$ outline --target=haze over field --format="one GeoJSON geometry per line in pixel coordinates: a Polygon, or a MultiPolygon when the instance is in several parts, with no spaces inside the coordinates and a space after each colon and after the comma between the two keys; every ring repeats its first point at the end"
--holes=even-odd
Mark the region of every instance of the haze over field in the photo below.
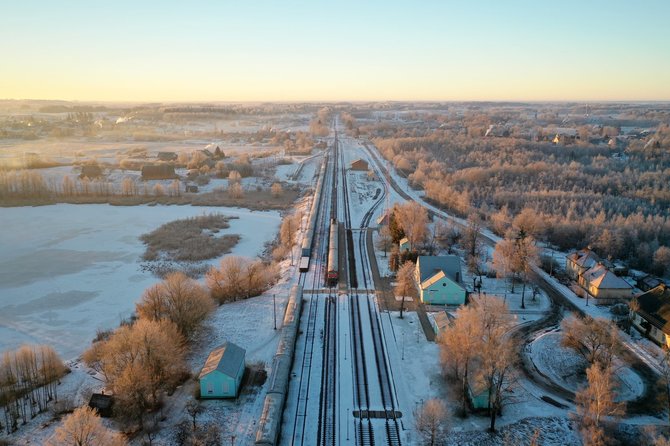
{"type": "Polygon", "coordinates": [[[206,0],[192,2],[120,1],[101,4],[78,0],[58,3],[45,1],[5,2],[0,17],[0,40],[5,43],[1,52],[0,98],[14,98],[125,101],[482,100],[670,100],[670,58],[665,57],[670,36],[667,19],[670,15],[670,3],[662,0],[571,1],[553,2],[519,0],[509,1],[381,1],[363,2],[289,1],[225,2],[206,0]]]}

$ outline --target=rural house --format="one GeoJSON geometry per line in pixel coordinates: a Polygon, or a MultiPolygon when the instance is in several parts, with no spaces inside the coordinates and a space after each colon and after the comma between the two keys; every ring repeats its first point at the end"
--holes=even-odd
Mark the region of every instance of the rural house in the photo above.
{"type": "Polygon", "coordinates": [[[163,161],[175,161],[179,158],[175,152],[158,152],[157,157],[158,160],[163,161]]]}
{"type": "Polygon", "coordinates": [[[158,180],[173,179],[177,178],[173,165],[163,164],[159,165],[144,165],[141,170],[142,176],[142,180],[158,180]]]}
{"type": "Polygon", "coordinates": [[[101,167],[95,163],[91,165],[86,165],[82,166],[82,170],[79,177],[84,178],[93,179],[101,177],[103,173],[101,167]]]}
{"type": "Polygon", "coordinates": [[[419,256],[416,265],[415,276],[419,291],[419,295],[421,302],[428,304],[457,305],[461,305],[465,303],[466,295],[466,291],[461,282],[462,278],[460,259],[458,256],[450,255],[444,256],[419,256]]]}
{"type": "Polygon", "coordinates": [[[569,277],[573,280],[578,280],[580,275],[598,263],[600,259],[595,253],[588,248],[574,252],[566,257],[566,270],[569,277]]]}
{"type": "Polygon", "coordinates": [[[226,342],[221,346],[211,352],[199,376],[200,386],[200,393],[202,398],[233,398],[237,397],[242,379],[245,369],[245,350],[237,345],[230,342],[226,342]]]}
{"type": "Polygon", "coordinates": [[[407,237],[403,237],[398,243],[400,252],[405,251],[411,251],[412,248],[410,243],[407,237]]]}
{"type": "Polygon", "coordinates": [[[637,309],[631,312],[632,325],[655,342],[662,346],[666,346],[670,347],[670,289],[664,283],[654,288],[637,296],[637,309]]]}
{"type": "Polygon", "coordinates": [[[350,168],[351,170],[360,171],[368,171],[369,167],[367,161],[361,159],[357,159],[351,163],[350,168]]]}
{"type": "Polygon", "coordinates": [[[610,303],[611,300],[622,299],[631,299],[633,289],[630,284],[620,277],[617,276],[604,265],[599,263],[580,275],[578,281],[579,285],[594,298],[599,299],[595,302],[599,304],[606,303],[610,303]]]}

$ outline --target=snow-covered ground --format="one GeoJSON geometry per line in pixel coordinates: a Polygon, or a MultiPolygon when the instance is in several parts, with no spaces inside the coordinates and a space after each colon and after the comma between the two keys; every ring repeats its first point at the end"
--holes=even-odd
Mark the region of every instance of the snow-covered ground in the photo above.
{"type": "MultiPolygon", "coordinates": [[[[547,377],[554,383],[571,392],[575,392],[588,385],[584,371],[588,365],[584,358],[572,350],[560,346],[561,332],[551,331],[538,336],[529,346],[529,354],[538,372],[547,377]]],[[[614,367],[616,371],[614,376],[618,402],[633,400],[644,393],[644,384],[640,376],[630,368],[620,363],[620,361],[615,361],[614,367]]]]}
{"type": "Polygon", "coordinates": [[[222,232],[226,234],[241,234],[241,241],[232,249],[232,255],[255,256],[261,253],[266,242],[273,239],[281,220],[277,212],[261,212],[235,208],[178,206],[143,206],[121,207],[105,205],[76,205],[60,204],[40,207],[4,208],[0,214],[0,226],[6,229],[0,235],[0,351],[16,348],[23,343],[50,343],[65,358],[76,357],[87,347],[98,329],[113,328],[130,315],[143,290],[158,280],[149,273],[141,271],[139,260],[145,249],[138,237],[169,221],[209,213],[218,213],[239,218],[230,219],[230,228],[222,232]]]}

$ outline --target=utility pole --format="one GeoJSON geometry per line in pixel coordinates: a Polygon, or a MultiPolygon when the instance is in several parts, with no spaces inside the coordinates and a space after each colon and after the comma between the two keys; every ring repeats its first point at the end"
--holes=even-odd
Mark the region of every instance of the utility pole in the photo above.
{"type": "Polygon", "coordinates": [[[273,293],[273,312],[274,326],[274,330],[278,329],[277,328],[276,321],[276,294],[273,293]]]}
{"type": "Polygon", "coordinates": [[[347,333],[345,333],[345,338],[344,355],[344,359],[346,362],[347,358],[347,347],[348,349],[347,340],[347,333]]]}
{"type": "Polygon", "coordinates": [[[291,266],[294,266],[294,253],[293,238],[291,228],[291,218],[289,215],[288,220],[288,233],[290,246],[291,258],[291,266]]]}
{"type": "Polygon", "coordinates": [[[349,413],[350,409],[348,407],[347,410],[347,441],[349,441],[349,426],[350,422],[349,417],[349,413]]]}

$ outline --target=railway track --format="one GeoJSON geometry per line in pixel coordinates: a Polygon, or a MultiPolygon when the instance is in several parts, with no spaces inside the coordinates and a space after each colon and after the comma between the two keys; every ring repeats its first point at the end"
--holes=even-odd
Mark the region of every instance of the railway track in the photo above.
{"type": "MultiPolygon", "coordinates": [[[[356,412],[355,431],[357,445],[387,444],[394,446],[401,446],[400,427],[397,419],[400,414],[396,410],[397,405],[394,395],[393,379],[385,348],[384,334],[374,296],[368,289],[374,288],[366,243],[366,237],[369,224],[375,211],[383,201],[387,192],[386,188],[376,195],[376,200],[360,221],[360,231],[357,231],[357,247],[355,251],[349,206],[349,198],[345,171],[342,167],[343,186],[342,184],[345,223],[348,228],[347,235],[349,271],[349,289],[355,291],[349,295],[354,373],[354,392],[356,412]],[[381,407],[372,407],[371,388],[380,393],[381,407]],[[366,339],[371,340],[371,352],[366,352],[366,339]],[[358,286],[363,287],[363,292],[359,293],[358,286]],[[379,418],[384,418],[384,423],[380,423],[379,418]],[[360,277],[356,275],[357,269],[360,273],[360,277]],[[356,266],[357,258],[360,263],[356,266]],[[363,333],[367,329],[369,333],[363,333]]],[[[341,153],[341,162],[344,167],[344,157],[341,153]]]]}
{"type": "MultiPolygon", "coordinates": [[[[320,381],[316,376],[321,368],[313,370],[313,363],[317,356],[323,361],[325,355],[319,355],[318,349],[317,336],[321,342],[323,338],[323,331],[317,335],[318,316],[324,300],[317,294],[311,293],[308,298],[306,327],[303,332],[304,336],[304,348],[301,358],[296,358],[293,368],[295,376],[299,373],[298,379],[297,400],[296,410],[292,425],[291,445],[314,445],[314,439],[309,435],[307,419],[310,415],[310,395],[313,391],[311,386],[320,381]]],[[[313,262],[312,272],[302,272],[298,282],[304,286],[308,281],[312,289],[320,289],[324,279],[322,266],[326,262],[328,250],[327,241],[329,215],[330,211],[326,197],[322,198],[320,206],[314,237],[313,262]]],[[[323,193],[328,190],[327,185],[329,178],[325,178],[323,193]]],[[[328,313],[329,309],[326,303],[324,312],[328,313]]],[[[322,424],[320,417],[319,422],[319,430],[322,424]]],[[[324,354],[327,350],[322,346],[324,354]]],[[[333,442],[328,444],[335,445],[333,436],[333,442]]],[[[323,393],[322,387],[319,393],[323,393]]]]}

